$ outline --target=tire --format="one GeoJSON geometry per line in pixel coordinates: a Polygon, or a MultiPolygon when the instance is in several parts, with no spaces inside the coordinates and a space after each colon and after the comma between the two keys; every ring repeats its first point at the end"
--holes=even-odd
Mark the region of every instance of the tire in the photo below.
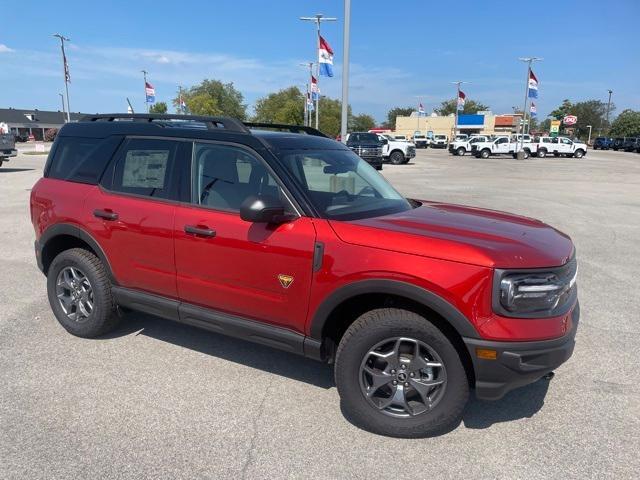
{"type": "Polygon", "coordinates": [[[405,159],[404,154],[400,151],[396,150],[391,153],[389,159],[390,157],[390,162],[394,165],[399,165],[403,163],[405,163],[405,159]]]}
{"type": "Polygon", "coordinates": [[[530,150],[526,149],[524,149],[524,157],[522,158],[527,159],[531,156],[529,155],[531,155],[530,150]]]}
{"type": "Polygon", "coordinates": [[[490,151],[486,149],[480,152],[480,157],[484,159],[488,159],[490,156],[490,151]]]}
{"type": "Polygon", "coordinates": [[[2,167],[4,160],[0,158],[0,167],[2,167]]]}
{"type": "Polygon", "coordinates": [[[584,155],[584,154],[583,150],[579,149],[573,154],[574,157],[579,159],[583,157],[584,155]]]}
{"type": "Polygon", "coordinates": [[[343,411],[348,419],[358,426],[373,433],[402,438],[416,438],[434,436],[447,432],[459,424],[469,396],[469,384],[463,364],[454,346],[439,329],[425,318],[413,312],[392,308],[371,310],[362,315],[347,329],[337,349],[335,365],[335,378],[343,411]],[[382,360],[378,354],[371,353],[377,346],[385,354],[390,347],[389,360],[382,360]],[[433,407],[427,407],[427,402],[413,385],[420,385],[423,392],[433,403],[433,407]],[[421,353],[418,357],[411,354],[419,344],[421,353]],[[365,369],[378,372],[376,377],[365,373],[365,369]],[[407,376],[417,372],[421,381],[407,376]],[[372,385],[375,377],[381,379],[379,386],[372,385]],[[419,382],[434,382],[428,387],[419,382]],[[393,355],[394,350],[403,353],[399,356],[393,355]]]}
{"type": "Polygon", "coordinates": [[[545,158],[547,154],[547,153],[546,149],[540,149],[537,154],[539,158],[545,158]]]}
{"type": "Polygon", "coordinates": [[[466,149],[464,147],[460,147],[456,150],[456,154],[459,156],[464,156],[466,152],[466,149]]]}
{"type": "Polygon", "coordinates": [[[558,158],[556,157],[560,157],[560,153],[556,152],[553,153],[554,157],[558,158]]]}
{"type": "Polygon", "coordinates": [[[89,251],[79,248],[74,248],[62,252],[55,257],[49,268],[47,276],[47,287],[49,301],[54,314],[61,325],[70,333],[76,336],[86,338],[93,338],[104,334],[114,329],[119,322],[119,318],[116,314],[116,307],[111,290],[111,283],[107,272],[101,261],[89,251]],[[83,292],[78,303],[73,303],[73,291],[69,282],[75,282],[79,287],[79,291],[83,292]],[[64,301],[59,299],[59,295],[66,299],[68,305],[67,312],[63,306],[64,301]],[[88,308],[89,302],[93,308],[88,308]]]}

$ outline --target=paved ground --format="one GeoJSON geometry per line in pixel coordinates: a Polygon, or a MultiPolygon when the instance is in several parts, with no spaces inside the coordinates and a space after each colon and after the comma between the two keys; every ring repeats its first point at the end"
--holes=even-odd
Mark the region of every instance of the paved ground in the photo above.
{"type": "Polygon", "coordinates": [[[329,367],[299,357],[138,314],[130,314],[121,329],[107,339],[83,340],[70,336],[56,323],[45,298],[45,279],[36,268],[32,248],[33,234],[28,215],[29,188],[41,174],[44,157],[22,155],[0,169],[0,231],[3,254],[0,258],[0,478],[375,478],[636,478],[640,469],[640,357],[638,346],[640,316],[638,276],[640,269],[640,154],[590,152],[585,159],[510,160],[450,157],[445,151],[420,151],[416,160],[405,166],[385,167],[384,173],[404,194],[512,211],[543,219],[570,234],[578,246],[582,317],[575,354],[550,383],[543,381],[513,392],[497,403],[472,401],[459,428],[440,438],[413,441],[384,438],[358,430],[343,417],[329,367]]]}

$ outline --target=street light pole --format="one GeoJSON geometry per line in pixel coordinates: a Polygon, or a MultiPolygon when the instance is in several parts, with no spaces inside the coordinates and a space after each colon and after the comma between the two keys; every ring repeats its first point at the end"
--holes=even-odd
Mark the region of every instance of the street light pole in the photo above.
{"type": "Polygon", "coordinates": [[[455,108],[455,117],[454,124],[453,139],[452,139],[454,142],[457,134],[458,126],[458,104],[460,97],[460,85],[469,83],[471,82],[459,81],[454,81],[456,82],[451,82],[451,83],[456,85],[457,89],[456,99],[454,104],[455,108]]]}
{"type": "Polygon", "coordinates": [[[66,123],[66,119],[65,104],[65,98],[63,94],[59,92],[59,96],[61,97],[62,108],[63,118],[63,122],[66,123]]]}
{"type": "Polygon", "coordinates": [[[608,133],[610,129],[609,124],[609,119],[611,100],[612,95],[612,91],[610,88],[608,91],[608,101],[606,115],[607,131],[608,133]]]}
{"type": "MultiPolygon", "coordinates": [[[[322,14],[317,14],[313,17],[298,17],[303,21],[313,21],[316,25],[317,36],[316,49],[316,56],[320,55],[319,54],[320,40],[320,26],[321,22],[326,21],[336,21],[338,18],[330,17],[326,17],[322,14]]],[[[319,109],[320,97],[319,86],[320,66],[318,61],[316,72],[317,72],[316,80],[316,84],[318,87],[318,93],[316,102],[315,115],[315,128],[318,129],[319,127],[319,109]]]]}
{"type": "Polygon", "coordinates": [[[147,101],[147,97],[146,90],[147,80],[146,76],[148,72],[145,70],[141,70],[141,73],[143,73],[144,83],[144,99],[147,113],[149,113],[150,109],[149,108],[149,104],[147,101]]]}
{"type": "Polygon", "coordinates": [[[63,62],[63,71],[65,87],[67,107],[66,112],[66,116],[67,122],[70,122],[69,92],[68,85],[70,79],[69,77],[69,73],[64,46],[64,41],[70,41],[70,39],[60,34],[53,34],[54,37],[59,38],[61,45],[61,50],[63,62]]]}
{"type": "Polygon", "coordinates": [[[346,143],[346,139],[348,124],[348,104],[349,82],[349,66],[350,44],[350,27],[351,5],[351,0],[344,0],[343,40],[343,57],[342,80],[341,119],[341,142],[346,143]]]}
{"type": "Polygon", "coordinates": [[[588,129],[589,127],[588,139],[587,144],[590,144],[592,130],[592,126],[591,125],[587,125],[588,129]]]}
{"type": "Polygon", "coordinates": [[[520,145],[520,147],[516,153],[516,158],[520,158],[520,150],[523,150],[524,144],[524,139],[525,123],[529,90],[529,81],[532,63],[536,61],[540,61],[544,59],[537,57],[522,57],[518,59],[526,63],[527,63],[526,84],[524,100],[522,123],[520,145]]]}
{"type": "MultiPolygon", "coordinates": [[[[313,68],[314,62],[305,62],[303,63],[299,63],[299,65],[305,68],[308,68],[309,77],[307,85],[307,94],[312,95],[313,81],[312,82],[313,72],[313,68]]],[[[305,126],[311,126],[311,113],[308,108],[307,98],[305,98],[305,126]]],[[[308,97],[312,99],[312,96],[308,97]]]]}

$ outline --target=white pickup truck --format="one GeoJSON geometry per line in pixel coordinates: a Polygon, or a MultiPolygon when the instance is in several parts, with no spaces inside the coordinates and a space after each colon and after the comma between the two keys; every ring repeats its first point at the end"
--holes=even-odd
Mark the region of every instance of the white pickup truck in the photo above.
{"type": "Polygon", "coordinates": [[[432,139],[430,144],[431,148],[447,148],[448,144],[448,137],[447,135],[437,134],[439,135],[434,135],[432,139]]]}
{"type": "Polygon", "coordinates": [[[9,132],[8,126],[4,122],[0,124],[0,166],[11,157],[15,157],[17,155],[17,151],[15,148],[15,139],[14,134],[9,132]]]}
{"type": "Polygon", "coordinates": [[[514,137],[506,136],[499,136],[492,141],[484,142],[478,142],[471,145],[471,153],[477,158],[489,158],[490,156],[509,155],[515,158],[518,152],[522,150],[524,153],[524,158],[526,158],[537,153],[537,144],[525,141],[523,144],[514,137]]]}
{"type": "Polygon", "coordinates": [[[465,155],[467,152],[471,152],[473,144],[480,142],[491,142],[491,136],[479,135],[473,135],[472,137],[466,140],[457,140],[449,144],[449,152],[454,155],[461,156],[465,155]]]}
{"type": "Polygon", "coordinates": [[[378,134],[378,138],[382,141],[386,140],[387,142],[382,147],[382,155],[384,160],[396,165],[407,163],[410,159],[415,157],[416,153],[416,148],[414,144],[405,140],[399,140],[391,134],[378,134]]]}
{"type": "Polygon", "coordinates": [[[572,141],[571,139],[564,137],[541,137],[537,145],[537,155],[539,158],[543,158],[550,154],[552,154],[557,157],[564,155],[577,158],[582,158],[587,153],[587,144],[577,141],[572,141]]]}

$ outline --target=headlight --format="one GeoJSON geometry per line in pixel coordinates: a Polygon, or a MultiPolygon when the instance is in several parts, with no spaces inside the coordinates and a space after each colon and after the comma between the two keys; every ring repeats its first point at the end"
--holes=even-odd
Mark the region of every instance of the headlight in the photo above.
{"type": "Polygon", "coordinates": [[[577,274],[577,265],[575,258],[563,266],[543,271],[539,270],[520,271],[502,270],[497,270],[494,282],[494,310],[501,315],[516,317],[547,317],[563,315],[570,309],[577,294],[576,280],[577,274]]]}

